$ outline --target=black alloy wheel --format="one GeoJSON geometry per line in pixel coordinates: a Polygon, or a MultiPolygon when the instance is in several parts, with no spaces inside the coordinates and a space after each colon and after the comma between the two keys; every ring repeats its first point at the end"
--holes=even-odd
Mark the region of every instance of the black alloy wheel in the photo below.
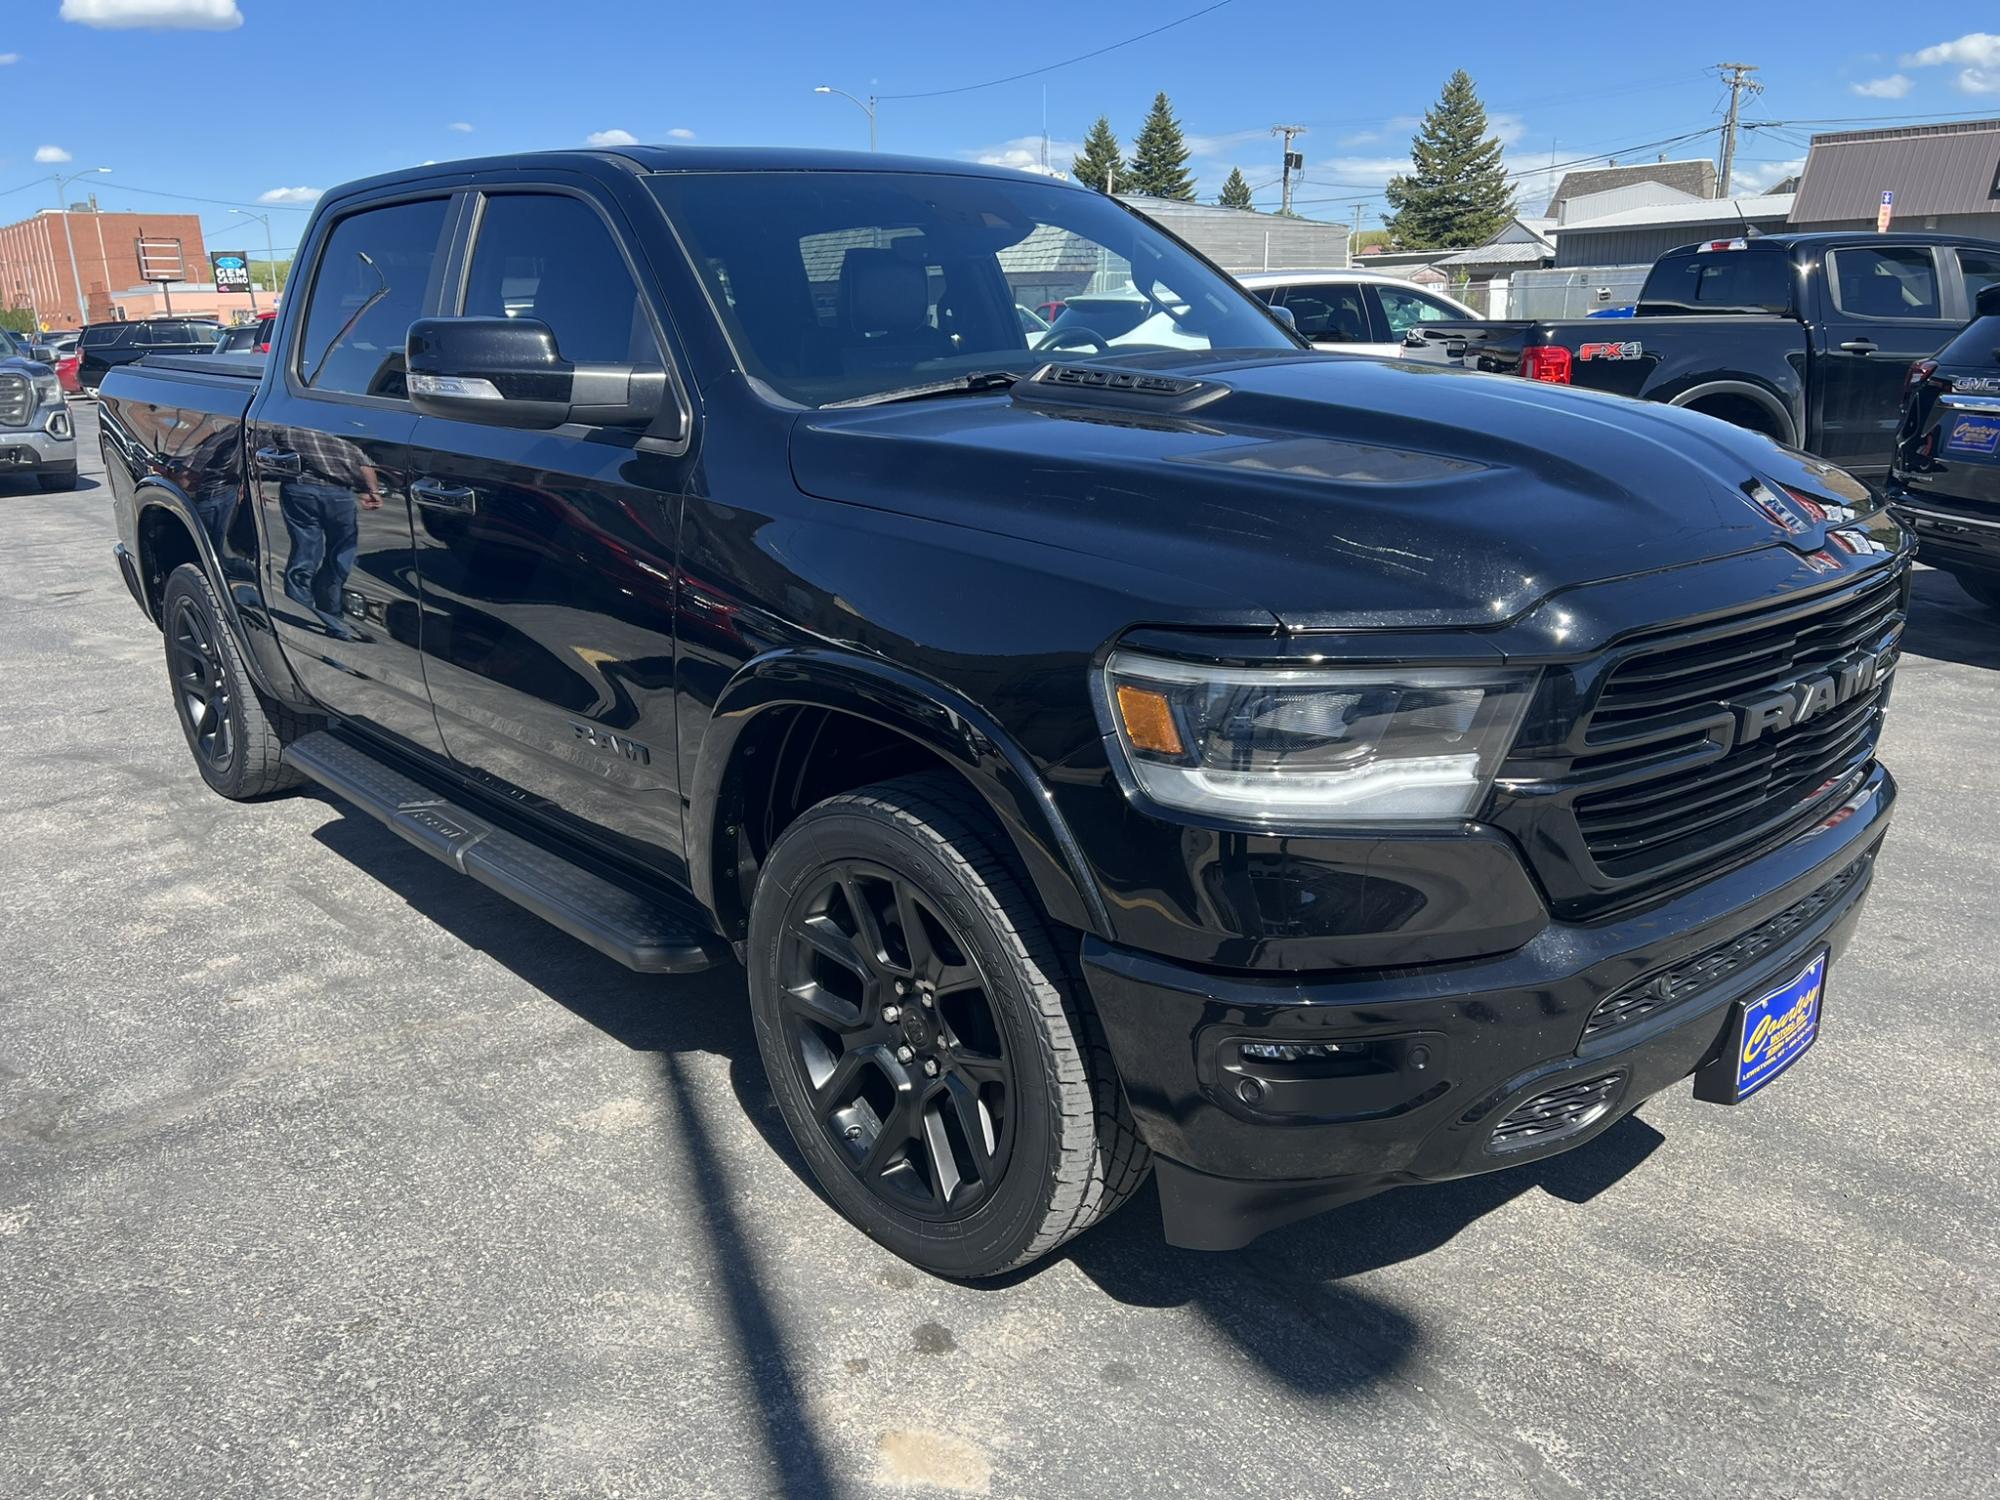
{"type": "Polygon", "coordinates": [[[211,625],[192,597],[177,598],[168,626],[168,655],[177,706],[190,746],[206,770],[220,776],[228,775],[237,749],[230,680],[211,625]]]}
{"type": "Polygon", "coordinates": [[[913,881],[874,860],[844,859],[822,867],[795,894],[786,915],[779,964],[784,1040],[805,1083],[819,1129],[869,1191],[904,1213],[930,1220],[962,1219],[991,1195],[1006,1169],[1013,1144],[1014,1073],[985,978],[961,934],[913,881]]]}
{"type": "Polygon", "coordinates": [[[920,772],[828,797],[787,824],[763,859],[750,909],[745,955],[758,1045],[777,1104],[809,1172],[833,1208],[885,1247],[931,1273],[958,1278],[993,1276],[1037,1259],[1127,1201],[1151,1169],[1074,955],[1079,937],[1052,922],[984,799],[954,772],[920,772]]]}
{"type": "Polygon", "coordinates": [[[160,610],[168,675],[177,716],[200,774],[212,790],[232,800],[248,800],[297,785],[300,777],[283,759],[283,743],[306,729],[306,721],[263,698],[250,678],[215,591],[198,565],[182,564],[169,575],[163,588],[160,610]]]}

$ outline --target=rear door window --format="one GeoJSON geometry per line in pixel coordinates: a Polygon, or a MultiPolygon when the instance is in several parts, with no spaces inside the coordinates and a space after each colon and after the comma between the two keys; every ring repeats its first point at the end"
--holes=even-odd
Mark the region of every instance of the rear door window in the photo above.
{"type": "Polygon", "coordinates": [[[326,237],[314,274],[296,369],[305,384],[317,391],[401,400],[406,398],[404,356],[408,327],[432,305],[448,200],[437,198],[364,209],[341,219],[326,237]]]}
{"type": "Polygon", "coordinates": [[[1298,333],[1311,341],[1321,343],[1360,343],[1375,342],[1361,287],[1352,283],[1323,283],[1307,286],[1293,286],[1285,290],[1282,305],[1292,313],[1298,333]]]}
{"type": "Polygon", "coordinates": [[[81,347],[94,349],[114,347],[124,341],[128,333],[132,331],[129,325],[115,324],[89,328],[82,334],[81,347]]]}
{"type": "Polygon", "coordinates": [[[1942,317],[1934,254],[1929,248],[1918,246],[1846,247],[1831,253],[1834,269],[1830,279],[1839,311],[1851,317],[1916,320],[1936,320],[1942,317]]]}

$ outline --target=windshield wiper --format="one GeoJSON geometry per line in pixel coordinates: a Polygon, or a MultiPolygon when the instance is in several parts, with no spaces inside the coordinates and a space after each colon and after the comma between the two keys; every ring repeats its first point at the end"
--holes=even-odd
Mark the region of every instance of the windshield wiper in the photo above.
{"type": "Polygon", "coordinates": [[[824,409],[868,406],[929,398],[935,396],[987,391],[1009,387],[1023,377],[1020,372],[1000,370],[972,372],[952,378],[824,403],[824,409]]]}

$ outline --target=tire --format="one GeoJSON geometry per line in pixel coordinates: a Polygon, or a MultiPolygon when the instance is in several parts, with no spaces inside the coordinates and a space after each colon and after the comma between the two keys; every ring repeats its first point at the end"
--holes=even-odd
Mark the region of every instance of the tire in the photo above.
{"type": "Polygon", "coordinates": [[[66,469],[40,473],[36,478],[42,492],[47,493],[76,490],[79,483],[79,472],[78,467],[72,466],[66,469]]]}
{"type": "Polygon", "coordinates": [[[1151,1158],[1138,1133],[1067,943],[1046,917],[983,802],[950,772],[909,776],[827,799],[788,826],[764,862],[753,898],[748,953],[751,1001],[760,1050],[782,1114],[821,1190],[846,1218],[897,1255],[938,1276],[972,1279],[1000,1274],[1045,1255],[1122,1204],[1146,1178],[1151,1158]]]}
{"type": "Polygon", "coordinates": [[[294,787],[303,779],[281,759],[283,743],[304,730],[303,721],[263,699],[251,681],[207,576],[193,563],[174,568],[163,592],[161,615],[169,680],[177,715],[200,774],[211,789],[229,800],[250,800],[294,787]]]}
{"type": "Polygon", "coordinates": [[[1988,577],[1960,574],[1955,576],[1955,581],[1972,599],[1989,610],[2000,612],[2000,577],[1988,577]]]}

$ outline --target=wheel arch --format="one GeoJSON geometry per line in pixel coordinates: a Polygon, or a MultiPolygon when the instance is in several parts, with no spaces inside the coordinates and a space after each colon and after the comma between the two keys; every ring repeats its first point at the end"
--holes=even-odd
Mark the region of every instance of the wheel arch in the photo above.
{"type": "Polygon", "coordinates": [[[1799,424],[1795,415],[1773,391],[1752,382],[1736,380],[1706,381],[1680,391],[1670,398],[1668,404],[1689,409],[1700,409],[1708,405],[1723,405],[1733,402],[1746,403],[1764,415],[1770,425],[1768,434],[1783,443],[1794,446],[1798,444],[1799,424]]]}
{"type": "Polygon", "coordinates": [[[162,604],[166,581],[176,567],[191,563],[206,574],[224,619],[257,689],[288,703],[303,701],[296,685],[281,685],[270,680],[275,669],[243,616],[235,588],[255,586],[240,583],[233,587],[187,494],[167,479],[149,475],[139,481],[133,490],[133,561],[145,610],[157,626],[162,626],[162,604]]]}
{"type": "MultiPolygon", "coordinates": [[[[828,732],[866,748],[853,764],[873,764],[889,776],[935,764],[949,768],[969,782],[1004,829],[1050,916],[1067,926],[1108,934],[1109,918],[1077,844],[1028,754],[983,709],[947,687],[880,660],[820,648],[782,648],[746,662],[719,695],[688,786],[690,881],[726,936],[740,940],[747,930],[748,893],[768,841],[805,807],[806,772],[828,732]]],[[[834,781],[824,795],[854,788],[834,781]]]]}

